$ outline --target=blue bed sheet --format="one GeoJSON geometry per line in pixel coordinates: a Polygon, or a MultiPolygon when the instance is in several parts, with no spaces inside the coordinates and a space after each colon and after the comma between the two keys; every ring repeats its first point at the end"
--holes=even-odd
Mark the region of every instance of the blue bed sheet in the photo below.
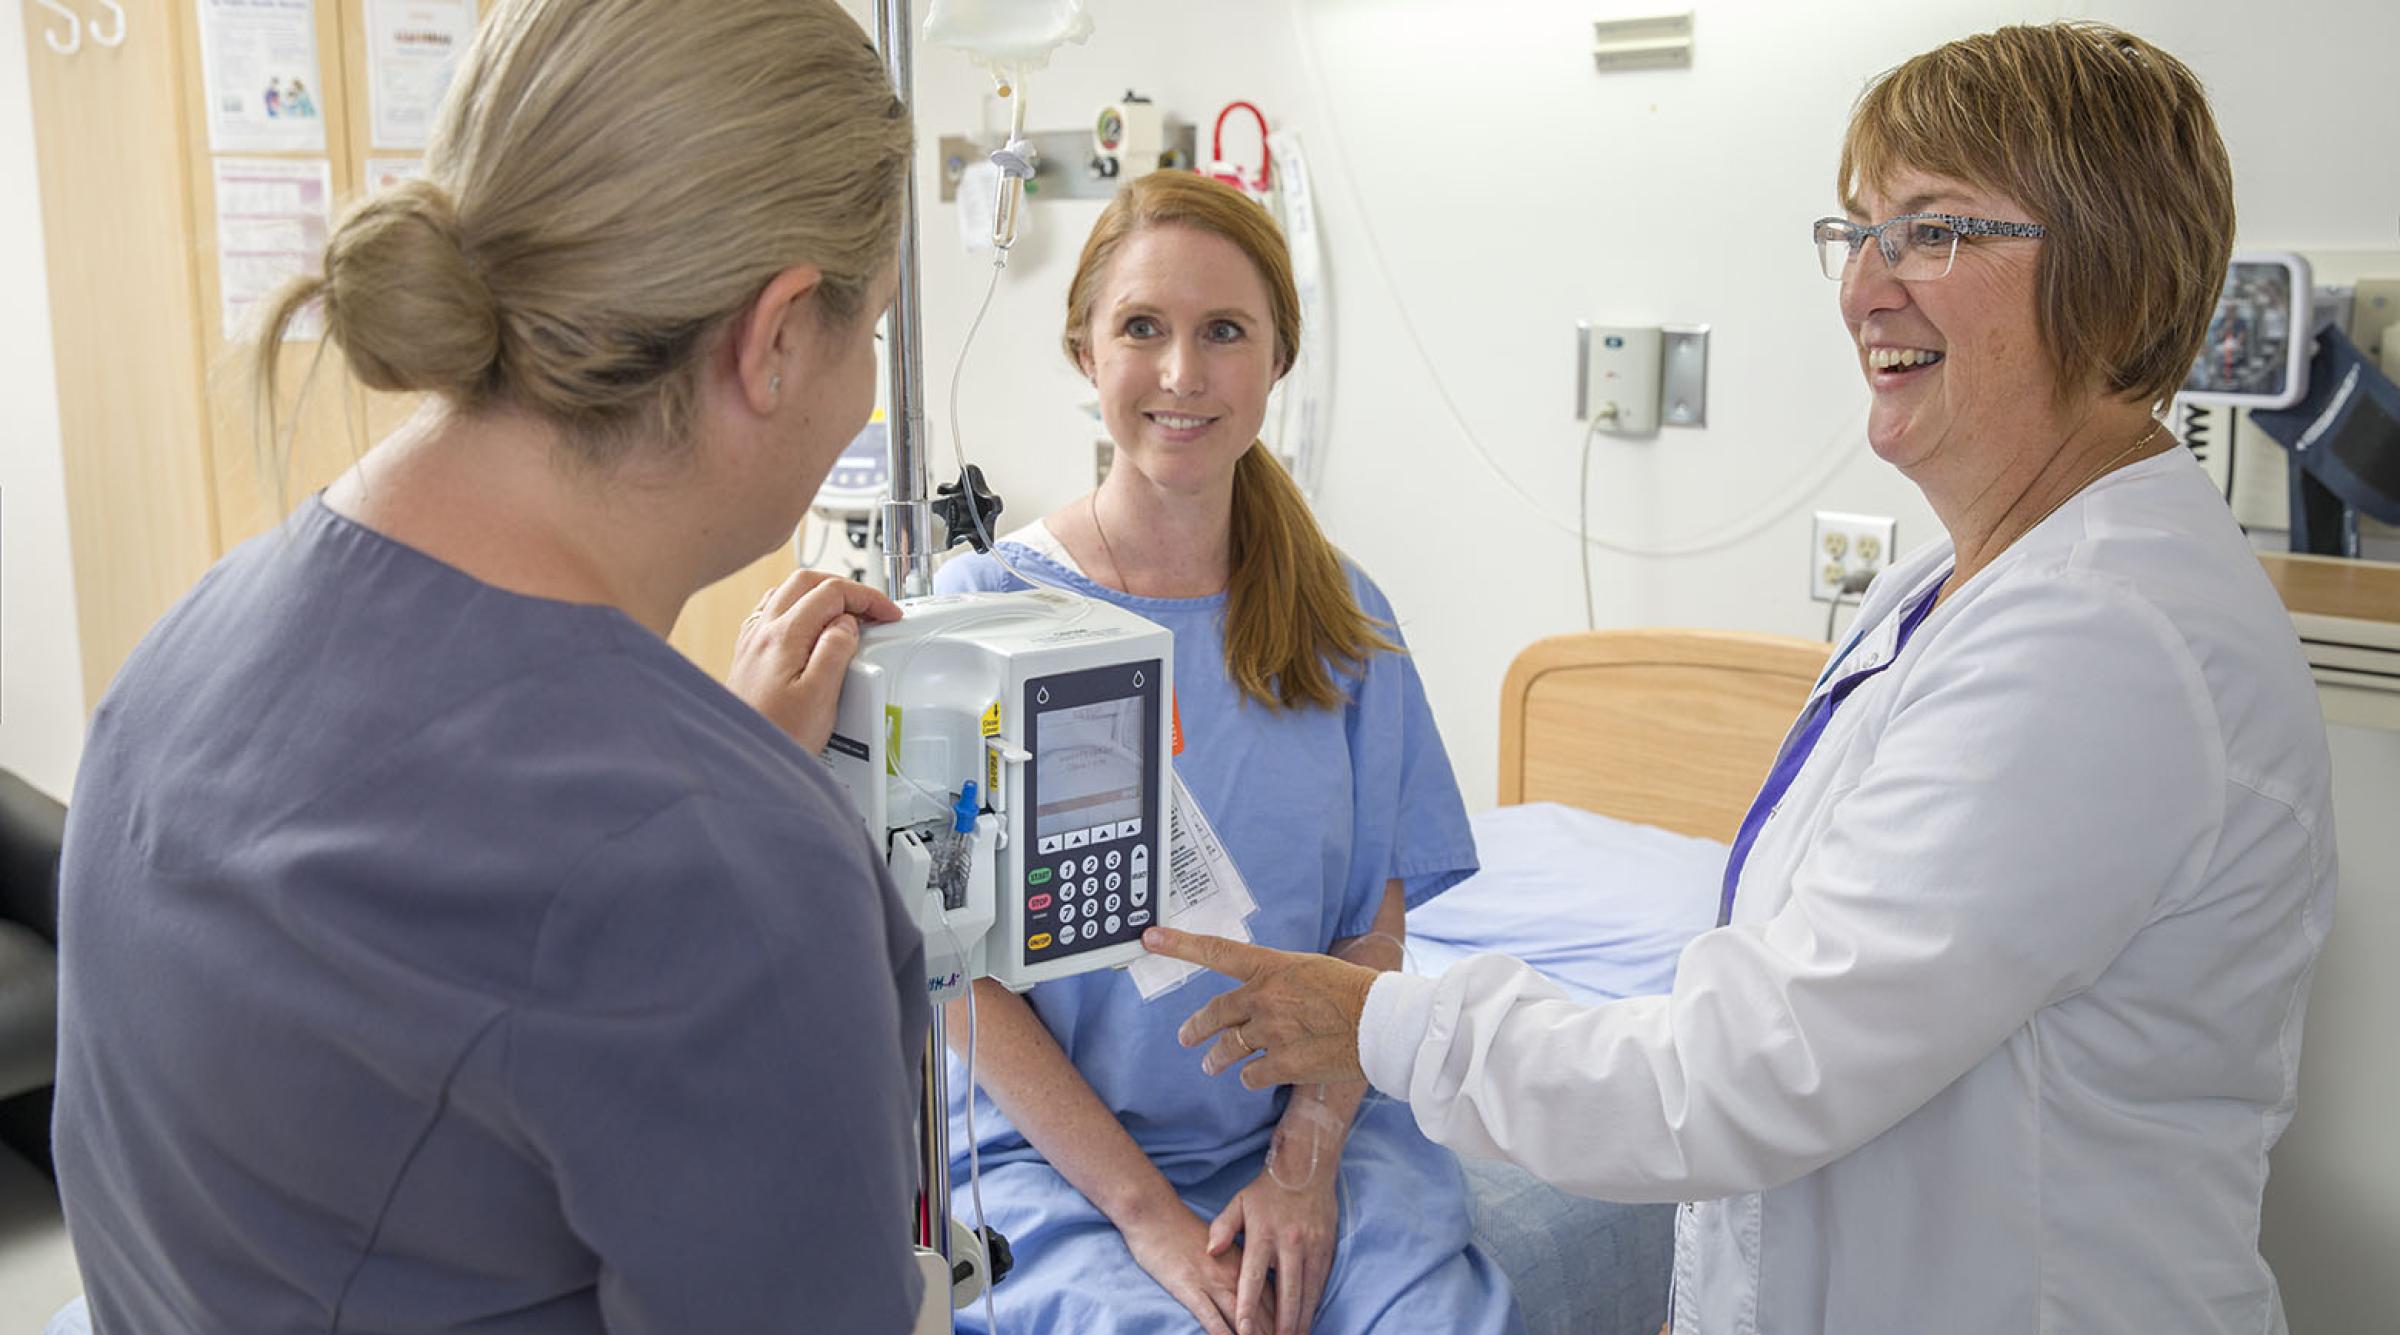
{"type": "Polygon", "coordinates": [[[1471,817],[1481,871],[1408,915],[1409,971],[1432,976],[1471,954],[1496,951],[1523,960],[1558,981],[1576,999],[1590,1003],[1668,991],[1683,945],[1713,924],[1726,846],[1549,802],[1486,810],[1471,817]]]}

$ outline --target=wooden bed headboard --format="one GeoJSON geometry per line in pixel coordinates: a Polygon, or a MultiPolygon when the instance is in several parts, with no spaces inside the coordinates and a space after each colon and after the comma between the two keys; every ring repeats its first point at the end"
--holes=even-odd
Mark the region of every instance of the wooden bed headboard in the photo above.
{"type": "Polygon", "coordinates": [[[1501,711],[1499,803],[1550,801],[1729,843],[1791,723],[1801,710],[1832,646],[1789,637],[1709,630],[1614,630],[1563,635],[1538,641],[1516,656],[1505,681],[1501,711]]]}

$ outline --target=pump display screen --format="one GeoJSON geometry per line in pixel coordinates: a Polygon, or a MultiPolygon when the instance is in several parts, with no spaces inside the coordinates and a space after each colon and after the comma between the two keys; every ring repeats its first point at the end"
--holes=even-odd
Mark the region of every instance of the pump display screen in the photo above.
{"type": "Polygon", "coordinates": [[[1153,659],[1034,679],[1025,687],[1029,835],[1023,896],[1024,958],[1034,964],[1136,939],[1154,915],[1151,851],[1162,818],[1163,762],[1157,743],[1161,719],[1160,664],[1153,659]]]}
{"type": "Polygon", "coordinates": [[[1057,711],[1044,718],[1037,762],[1042,772],[1041,798],[1035,809],[1037,841],[1073,831],[1096,832],[1104,828],[1111,831],[1142,816],[1144,780],[1143,700],[1132,698],[1095,703],[1057,711]]]}

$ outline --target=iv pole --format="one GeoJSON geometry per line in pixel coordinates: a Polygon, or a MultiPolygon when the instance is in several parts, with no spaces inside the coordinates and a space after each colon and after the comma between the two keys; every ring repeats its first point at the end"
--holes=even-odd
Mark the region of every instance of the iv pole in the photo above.
{"type": "MultiPolygon", "coordinates": [[[[926,453],[914,152],[904,179],[895,300],[888,316],[890,499],[883,504],[882,540],[885,586],[896,599],[931,593],[931,517],[926,453]]],[[[916,1243],[940,1254],[947,1268],[953,1261],[949,1219],[950,1196],[945,1032],[946,1004],[937,1000],[922,1062],[924,1098],[919,1113],[921,1202],[916,1243]]],[[[873,16],[878,44],[895,92],[904,104],[913,104],[911,16],[908,0],[874,0],[873,16]]]]}
{"type": "MultiPolygon", "coordinates": [[[[896,599],[930,594],[932,550],[929,476],[926,453],[915,160],[913,153],[903,184],[902,220],[896,259],[898,282],[894,304],[888,317],[889,438],[891,499],[883,505],[883,552],[885,588],[896,599]]],[[[913,110],[911,7],[907,0],[874,0],[873,14],[878,44],[896,95],[913,110]]]]}

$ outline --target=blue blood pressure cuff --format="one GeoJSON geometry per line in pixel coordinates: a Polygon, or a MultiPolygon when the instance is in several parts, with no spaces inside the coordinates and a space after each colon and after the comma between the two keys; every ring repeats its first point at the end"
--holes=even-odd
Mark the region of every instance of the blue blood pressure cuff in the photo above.
{"type": "Polygon", "coordinates": [[[2253,410],[2252,423],[2291,451],[2294,548],[2300,551],[2303,528],[2323,519],[2328,500],[2387,524],[2400,524],[2400,389],[2335,326],[2321,327],[2309,371],[2308,396],[2288,410],[2253,410]]]}

